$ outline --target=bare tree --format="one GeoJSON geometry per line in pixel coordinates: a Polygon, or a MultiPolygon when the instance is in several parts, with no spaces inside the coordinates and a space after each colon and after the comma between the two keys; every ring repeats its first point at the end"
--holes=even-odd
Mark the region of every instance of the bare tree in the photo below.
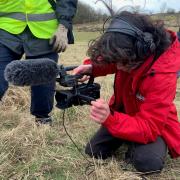
{"type": "Polygon", "coordinates": [[[179,26],[178,30],[180,33],[180,13],[179,11],[176,15],[176,21],[178,28],[179,26]]]}
{"type": "MultiPolygon", "coordinates": [[[[124,0],[125,1],[129,1],[133,4],[131,5],[127,5],[120,8],[116,11],[115,10],[113,7],[113,0],[96,0],[95,4],[99,2],[103,3],[103,4],[106,8],[110,14],[112,16],[116,15],[115,14],[120,12],[124,10],[129,10],[133,12],[140,12],[144,10],[146,5],[146,0],[142,1],[144,2],[143,5],[144,6],[136,5],[135,6],[135,1],[133,0],[124,0]]],[[[118,0],[121,1],[122,1],[122,0],[118,0]]]]}
{"type": "Polygon", "coordinates": [[[130,0],[132,4],[132,5],[123,6],[122,8],[119,8],[118,12],[120,12],[124,10],[129,10],[133,12],[145,12],[145,8],[147,3],[147,0],[143,0],[143,4],[142,2],[141,5],[137,5],[136,2],[136,1],[140,2],[137,0],[130,0]]]}
{"type": "Polygon", "coordinates": [[[107,14],[104,13],[99,10],[92,9],[94,8],[92,7],[87,4],[80,1],[79,1],[77,9],[77,12],[75,18],[73,19],[73,23],[78,24],[92,22],[99,21],[103,21],[108,18],[107,14]],[[84,13],[85,12],[87,13],[84,13]]]}
{"type": "Polygon", "coordinates": [[[102,2],[103,4],[106,8],[112,17],[113,15],[114,17],[115,12],[113,8],[113,7],[112,3],[113,5],[112,0],[97,0],[95,3],[95,4],[99,2],[102,2]]]}
{"type": "Polygon", "coordinates": [[[171,8],[168,8],[167,11],[168,14],[174,14],[175,13],[175,9],[171,8]]]}
{"type": "Polygon", "coordinates": [[[167,8],[167,3],[165,2],[163,2],[160,7],[160,13],[165,13],[165,12],[167,8]]]}

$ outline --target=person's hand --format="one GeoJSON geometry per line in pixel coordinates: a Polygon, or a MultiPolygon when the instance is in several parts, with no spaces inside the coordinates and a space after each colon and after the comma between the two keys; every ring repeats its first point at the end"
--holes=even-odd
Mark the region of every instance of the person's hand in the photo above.
{"type": "Polygon", "coordinates": [[[79,81],[82,82],[83,82],[89,79],[91,77],[89,76],[92,72],[92,65],[90,64],[86,65],[81,65],[74,69],[73,72],[74,75],[79,74],[88,74],[83,76],[79,81]]]}
{"type": "Polygon", "coordinates": [[[61,24],[60,24],[57,29],[57,30],[52,37],[49,42],[50,45],[53,45],[53,51],[58,52],[56,53],[64,52],[66,49],[68,45],[68,40],[67,35],[68,29],[64,26],[61,24]]]}
{"type": "Polygon", "coordinates": [[[106,120],[110,113],[110,109],[108,104],[102,99],[99,99],[95,101],[91,101],[91,105],[92,105],[90,109],[90,118],[97,123],[101,124],[106,120]]]}

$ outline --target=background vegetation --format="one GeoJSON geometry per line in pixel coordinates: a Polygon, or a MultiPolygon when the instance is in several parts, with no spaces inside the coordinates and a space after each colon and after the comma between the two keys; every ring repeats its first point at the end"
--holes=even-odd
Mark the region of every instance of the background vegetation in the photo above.
{"type": "MultiPolygon", "coordinates": [[[[105,161],[99,161],[82,156],[67,135],[63,126],[63,111],[56,108],[52,111],[52,116],[54,120],[52,127],[46,125],[38,126],[34,123],[34,117],[31,116],[29,112],[30,100],[29,88],[27,87],[23,88],[11,86],[2,101],[0,107],[0,179],[23,180],[28,179],[37,180],[86,180],[139,180],[143,179],[162,180],[180,180],[180,159],[172,160],[168,155],[164,170],[159,174],[148,175],[139,173],[134,170],[133,167],[127,164],[123,160],[125,150],[126,152],[127,147],[123,146],[116,155],[105,161]]],[[[92,39],[100,35],[99,29],[100,31],[102,28],[102,21],[98,19],[98,23],[93,21],[88,20],[90,16],[87,16],[82,25],[79,24],[80,14],[75,20],[76,24],[74,30],[76,42],[74,45],[69,46],[66,52],[61,55],[59,63],[66,65],[79,65],[85,57],[88,43],[92,39]]],[[[89,116],[89,106],[78,106],[66,110],[65,115],[65,125],[67,130],[83,154],[84,152],[84,148],[87,142],[97,129],[100,126],[90,121],[89,116]]],[[[112,75],[105,78],[97,78],[96,81],[100,83],[102,87],[101,96],[107,100],[111,94],[113,89],[113,77],[112,75]]],[[[166,24],[171,25],[170,29],[177,30],[177,27],[172,24],[177,25],[176,14],[166,16],[166,24]]],[[[179,79],[175,102],[177,106],[179,118],[180,118],[180,81],[179,79]]]]}
{"type": "MultiPolygon", "coordinates": [[[[64,131],[62,120],[62,111],[56,108],[53,109],[52,115],[54,120],[52,128],[46,125],[37,127],[34,122],[34,118],[29,113],[29,106],[30,102],[29,95],[29,88],[22,88],[11,86],[3,100],[0,111],[0,179],[60,179],[84,180],[85,179],[100,180],[119,179],[142,179],[142,176],[135,172],[132,167],[124,163],[123,158],[126,147],[121,148],[119,152],[116,156],[109,159],[103,165],[101,161],[97,161],[93,159],[88,159],[94,166],[88,168],[89,163],[77,150],[64,131]],[[93,170],[89,176],[88,173],[93,170]],[[126,167],[126,171],[122,170],[126,167]]],[[[89,106],[79,107],[81,106],[71,108],[66,111],[65,121],[66,127],[71,136],[83,153],[84,151],[84,147],[86,143],[99,126],[89,120],[89,106]]],[[[76,40],[76,44],[70,46],[66,52],[62,54],[60,62],[66,65],[79,65],[85,56],[88,42],[92,37],[96,37],[98,33],[81,32],[75,31],[76,40]]],[[[179,179],[180,175],[180,160],[172,160],[168,156],[164,170],[161,174],[146,176],[146,179],[179,179]]],[[[97,78],[97,80],[102,86],[101,96],[106,99],[108,99],[113,90],[113,76],[109,76],[106,78],[97,78]]],[[[180,93],[177,93],[176,102],[180,115],[180,93]]]]}

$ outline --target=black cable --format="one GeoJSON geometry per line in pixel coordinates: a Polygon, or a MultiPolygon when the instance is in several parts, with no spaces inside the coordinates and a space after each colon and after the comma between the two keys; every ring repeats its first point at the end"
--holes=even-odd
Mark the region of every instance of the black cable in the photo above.
{"type": "Polygon", "coordinates": [[[80,149],[74,141],[71,136],[67,130],[66,126],[65,125],[65,110],[64,108],[63,113],[62,119],[63,127],[64,129],[66,134],[69,138],[78,151],[87,162],[88,164],[86,168],[85,169],[85,174],[89,176],[90,175],[95,171],[95,165],[92,161],[88,160],[88,158],[84,155],[80,149]],[[87,173],[91,167],[92,168],[94,168],[88,173],[87,173]]]}
{"type": "MultiPolygon", "coordinates": [[[[69,138],[78,151],[82,156],[88,164],[85,169],[85,173],[88,177],[89,176],[95,171],[95,164],[94,162],[89,160],[82,152],[81,150],[75,142],[67,130],[65,123],[65,108],[63,111],[62,120],[62,124],[66,134],[69,138]]],[[[78,82],[77,80],[77,85],[75,82],[74,89],[76,91],[75,93],[77,96],[78,92],[78,88],[77,90],[78,82]]],[[[104,165],[108,163],[102,163],[99,165],[104,165]]],[[[77,100],[80,101],[80,99],[77,100]]],[[[80,105],[80,102],[79,103],[80,105]]]]}
{"type": "Polygon", "coordinates": [[[63,111],[63,126],[66,133],[69,138],[72,142],[75,147],[76,147],[79,152],[88,163],[93,163],[89,160],[88,160],[86,156],[82,153],[80,149],[74,141],[68,132],[66,127],[65,124],[65,108],[63,111]]]}

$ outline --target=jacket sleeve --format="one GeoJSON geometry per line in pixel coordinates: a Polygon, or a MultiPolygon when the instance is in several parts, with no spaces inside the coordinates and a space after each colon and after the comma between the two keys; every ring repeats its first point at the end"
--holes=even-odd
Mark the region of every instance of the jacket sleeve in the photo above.
{"type": "MultiPolygon", "coordinates": [[[[164,77],[160,79],[157,77],[162,75],[155,75],[154,78],[148,78],[148,82],[144,82],[143,86],[145,86],[143,94],[145,98],[144,102],[141,102],[138,113],[133,116],[126,114],[114,111],[114,113],[109,115],[109,116],[103,124],[109,131],[113,136],[134,142],[146,144],[155,141],[158,136],[162,135],[163,130],[166,124],[168,117],[173,116],[171,115],[177,116],[173,113],[176,112],[175,106],[173,105],[173,101],[175,96],[176,86],[176,77],[175,72],[173,75],[171,74],[163,76],[164,77]]],[[[178,122],[177,125],[178,127],[178,122]]]]}
{"type": "Polygon", "coordinates": [[[59,23],[63,24],[66,28],[71,29],[72,29],[72,20],[76,12],[77,6],[77,0],[56,0],[56,15],[59,23]]]}
{"type": "Polygon", "coordinates": [[[92,62],[91,59],[85,59],[83,62],[83,64],[92,64],[93,69],[92,71],[92,75],[95,77],[101,76],[105,76],[109,74],[113,74],[116,73],[117,69],[115,63],[109,64],[97,64],[92,62]]]}

